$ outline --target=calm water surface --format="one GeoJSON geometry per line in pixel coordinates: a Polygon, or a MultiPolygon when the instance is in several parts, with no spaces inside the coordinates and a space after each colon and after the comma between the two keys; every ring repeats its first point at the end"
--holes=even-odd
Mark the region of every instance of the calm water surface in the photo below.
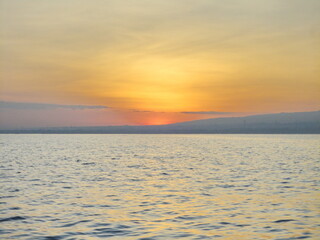
{"type": "Polygon", "coordinates": [[[1,158],[0,239],[9,239],[131,239],[149,240],[166,239],[230,239],[234,240],[249,239],[320,239],[319,222],[319,168],[319,151],[320,135],[0,135],[1,158]]]}

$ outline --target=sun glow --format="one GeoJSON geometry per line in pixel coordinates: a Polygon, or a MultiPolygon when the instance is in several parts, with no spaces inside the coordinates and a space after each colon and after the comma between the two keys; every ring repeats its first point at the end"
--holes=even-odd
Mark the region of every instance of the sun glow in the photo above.
{"type": "Polygon", "coordinates": [[[138,96],[145,100],[137,107],[141,109],[157,111],[175,111],[180,110],[188,106],[190,100],[184,90],[189,85],[192,80],[192,74],[188,71],[186,62],[185,64],[182,60],[179,61],[175,59],[165,58],[151,58],[138,61],[132,66],[132,74],[137,80],[138,85],[134,86],[133,97],[138,96]]]}
{"type": "Polygon", "coordinates": [[[170,124],[171,122],[165,119],[152,119],[148,121],[145,125],[161,125],[170,124]]]}
{"type": "Polygon", "coordinates": [[[143,111],[172,112],[187,111],[190,107],[194,107],[194,99],[192,96],[193,92],[191,90],[196,78],[193,68],[198,67],[195,63],[185,58],[163,57],[154,57],[148,56],[138,58],[128,57],[119,59],[115,59],[113,63],[106,61],[107,57],[104,55],[97,61],[101,67],[97,73],[96,82],[101,86],[94,95],[99,95],[103,98],[108,98],[117,99],[117,101],[113,101],[113,107],[142,110],[143,111]],[[105,80],[110,76],[120,80],[111,83],[105,80]],[[120,62],[126,67],[126,71],[118,69],[120,62]],[[114,68],[111,68],[112,64],[114,64],[114,68]],[[112,87],[112,92],[108,91],[112,87]]]}

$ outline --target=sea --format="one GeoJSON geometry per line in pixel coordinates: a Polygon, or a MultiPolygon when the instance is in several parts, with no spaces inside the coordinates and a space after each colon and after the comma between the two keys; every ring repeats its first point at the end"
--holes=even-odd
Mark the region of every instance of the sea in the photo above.
{"type": "Polygon", "coordinates": [[[151,240],[190,239],[247,240],[256,239],[292,240],[297,239],[320,239],[320,197],[319,193],[320,151],[320,135],[223,135],[213,134],[202,135],[146,134],[142,135],[92,134],[32,134],[1,134],[0,139],[1,158],[0,167],[0,239],[28,239],[32,240],[89,239],[151,240]]]}

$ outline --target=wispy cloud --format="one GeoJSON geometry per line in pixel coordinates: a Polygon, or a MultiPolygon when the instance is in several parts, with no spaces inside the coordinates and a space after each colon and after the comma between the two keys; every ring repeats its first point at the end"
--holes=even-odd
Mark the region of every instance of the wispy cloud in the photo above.
{"type": "Polygon", "coordinates": [[[185,114],[195,114],[212,115],[222,115],[235,114],[239,114],[239,112],[228,112],[210,111],[194,111],[176,112],[168,112],[150,111],[146,111],[134,109],[127,109],[130,111],[138,113],[168,113],[185,114]]]}
{"type": "Polygon", "coordinates": [[[235,112],[225,112],[209,111],[200,111],[196,112],[182,112],[180,113],[187,114],[200,114],[215,115],[220,115],[231,114],[235,114],[235,112]]]}
{"type": "MultiPolygon", "coordinates": [[[[157,111],[143,110],[131,109],[127,109],[125,110],[130,111],[136,113],[147,113],[164,114],[207,114],[205,113],[210,114],[214,114],[212,113],[218,114],[218,112],[214,113],[216,112],[179,112],[163,111],[157,111]]],[[[227,113],[220,113],[223,114],[227,114],[227,113]]],[[[233,113],[229,113],[228,114],[232,114],[233,113]]]]}
{"type": "Polygon", "coordinates": [[[141,113],[152,113],[156,111],[139,110],[135,109],[128,109],[129,111],[141,113]]]}
{"type": "Polygon", "coordinates": [[[32,109],[36,110],[53,109],[61,108],[66,109],[82,110],[87,109],[103,109],[110,108],[106,106],[94,105],[72,105],[54,104],[40,103],[20,102],[19,102],[0,101],[0,108],[13,109],[32,109]]]}

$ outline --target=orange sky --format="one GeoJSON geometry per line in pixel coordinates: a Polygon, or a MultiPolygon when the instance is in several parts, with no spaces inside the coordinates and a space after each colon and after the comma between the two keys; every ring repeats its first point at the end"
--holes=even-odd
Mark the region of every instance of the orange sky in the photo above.
{"type": "Polygon", "coordinates": [[[63,105],[107,105],[107,110],[87,109],[79,112],[78,120],[63,119],[66,109],[52,108],[51,112],[55,117],[48,119],[40,109],[11,109],[7,107],[0,110],[6,115],[3,121],[19,116],[34,122],[32,116],[37,116],[42,125],[104,125],[135,124],[160,124],[212,117],[248,115],[258,113],[308,111],[319,110],[320,72],[320,35],[319,24],[320,0],[232,0],[228,1],[210,0],[173,0],[169,1],[157,0],[110,0],[106,1],[96,0],[85,1],[71,0],[2,0],[0,8],[0,78],[1,82],[0,100],[6,102],[58,104],[63,105]]]}

